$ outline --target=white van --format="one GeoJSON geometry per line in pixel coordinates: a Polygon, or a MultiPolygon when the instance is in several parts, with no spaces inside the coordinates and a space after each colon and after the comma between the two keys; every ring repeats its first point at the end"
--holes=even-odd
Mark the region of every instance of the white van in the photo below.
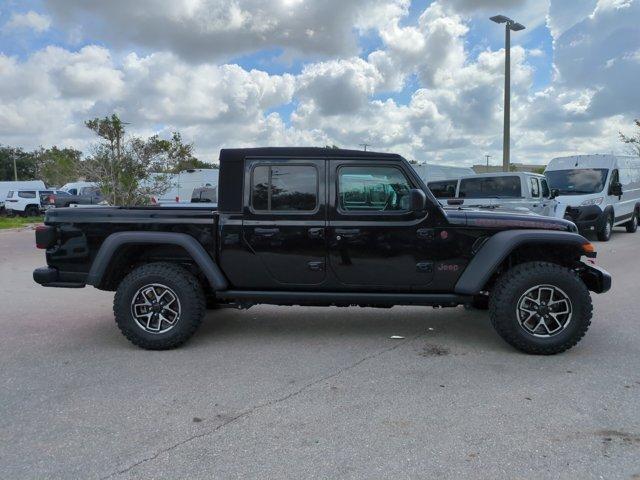
{"type": "Polygon", "coordinates": [[[5,207],[5,201],[9,191],[15,191],[22,190],[33,189],[37,190],[46,189],[44,182],[40,180],[32,180],[28,181],[0,181],[0,211],[5,207]]]}
{"type": "Polygon", "coordinates": [[[551,160],[545,171],[550,187],[557,195],[556,199],[564,208],[564,217],[574,222],[580,230],[595,229],[599,240],[609,241],[613,226],[625,226],[628,232],[632,233],[637,230],[640,211],[640,157],[599,154],[597,155],[583,155],[555,158],[551,160]]]}

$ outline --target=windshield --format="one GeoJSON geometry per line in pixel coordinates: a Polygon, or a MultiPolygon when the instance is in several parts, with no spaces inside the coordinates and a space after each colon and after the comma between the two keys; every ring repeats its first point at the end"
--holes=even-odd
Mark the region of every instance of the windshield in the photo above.
{"type": "Polygon", "coordinates": [[[560,195],[568,195],[591,194],[601,192],[604,188],[608,172],[608,169],[572,169],[566,170],[547,171],[545,174],[549,182],[550,187],[558,190],[560,195]]]}

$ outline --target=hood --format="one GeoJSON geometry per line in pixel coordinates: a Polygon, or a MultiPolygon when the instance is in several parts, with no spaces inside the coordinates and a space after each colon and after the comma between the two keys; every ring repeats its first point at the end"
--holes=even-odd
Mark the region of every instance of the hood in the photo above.
{"type": "Polygon", "coordinates": [[[458,208],[454,209],[444,208],[445,213],[450,223],[457,225],[465,225],[469,227],[486,228],[498,230],[521,229],[555,230],[562,231],[577,232],[577,227],[570,221],[563,219],[538,215],[531,212],[512,212],[496,210],[491,210],[467,208],[458,208]]]}

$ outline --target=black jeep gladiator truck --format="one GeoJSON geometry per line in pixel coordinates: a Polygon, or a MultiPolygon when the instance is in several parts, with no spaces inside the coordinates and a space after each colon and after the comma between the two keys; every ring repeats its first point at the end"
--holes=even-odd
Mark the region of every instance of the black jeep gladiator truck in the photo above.
{"type": "Polygon", "coordinates": [[[46,250],[47,266],[34,270],[34,281],[46,287],[75,287],[89,286],[115,292],[114,311],[117,326],[133,344],[149,349],[169,349],[181,345],[198,329],[206,310],[226,306],[246,309],[254,304],[389,307],[399,304],[450,307],[461,305],[489,309],[491,321],[501,337],[520,351],[535,354],[556,354],[574,346],[584,335],[591,322],[592,306],[589,290],[600,294],[610,289],[611,275],[593,264],[596,251],[570,221],[525,214],[442,207],[405,159],[395,154],[316,148],[221,149],[218,208],[108,207],[49,209],[43,225],[36,229],[36,246],[46,250]]]}

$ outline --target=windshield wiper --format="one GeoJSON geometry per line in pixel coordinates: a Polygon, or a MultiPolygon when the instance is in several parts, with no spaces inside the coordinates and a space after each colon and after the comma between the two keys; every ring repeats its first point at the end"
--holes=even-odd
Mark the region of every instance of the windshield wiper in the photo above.
{"type": "Polygon", "coordinates": [[[560,195],[564,195],[581,194],[589,194],[596,193],[592,191],[580,190],[559,190],[560,195]]]}

